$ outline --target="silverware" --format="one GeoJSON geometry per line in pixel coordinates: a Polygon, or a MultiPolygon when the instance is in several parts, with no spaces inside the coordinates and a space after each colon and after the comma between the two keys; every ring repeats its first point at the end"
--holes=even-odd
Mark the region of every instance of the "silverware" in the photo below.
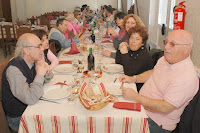
{"type": "Polygon", "coordinates": [[[61,86],[62,89],[65,84],[66,82],[66,79],[61,86]]]}
{"type": "Polygon", "coordinates": [[[46,99],[41,98],[38,100],[49,102],[53,103],[60,104],[59,102],[53,101],[46,99]]]}
{"type": "Polygon", "coordinates": [[[117,78],[115,78],[114,83],[116,82],[117,78]]]}

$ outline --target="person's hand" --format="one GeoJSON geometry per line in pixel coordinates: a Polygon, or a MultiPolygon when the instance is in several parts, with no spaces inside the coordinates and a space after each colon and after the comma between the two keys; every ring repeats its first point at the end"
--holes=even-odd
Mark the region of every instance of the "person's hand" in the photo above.
{"type": "Polygon", "coordinates": [[[110,25],[107,29],[109,34],[110,33],[113,37],[117,37],[118,35],[118,33],[113,30],[111,26],[110,25]]]}
{"type": "Polygon", "coordinates": [[[105,50],[101,53],[105,56],[110,57],[111,53],[111,51],[107,50],[105,50]]]}
{"type": "Polygon", "coordinates": [[[38,62],[36,65],[36,72],[38,75],[42,75],[43,76],[50,71],[50,68],[48,64],[47,63],[43,61],[44,62],[38,62]]]}
{"type": "Polygon", "coordinates": [[[106,20],[107,22],[111,21],[110,17],[107,17],[106,20]]]}
{"type": "Polygon", "coordinates": [[[113,32],[112,35],[114,37],[118,37],[118,33],[117,32],[113,32]]]}
{"type": "Polygon", "coordinates": [[[123,97],[127,100],[134,101],[138,94],[136,91],[131,88],[128,88],[123,87],[119,88],[122,89],[122,93],[123,97]]]}
{"type": "Polygon", "coordinates": [[[80,41],[84,41],[87,37],[88,36],[82,35],[79,39],[80,41]]]}
{"type": "Polygon", "coordinates": [[[119,49],[122,54],[124,54],[128,53],[128,44],[126,42],[122,42],[119,46],[119,49]]]}
{"type": "Polygon", "coordinates": [[[134,80],[136,79],[131,76],[123,75],[121,76],[120,76],[119,80],[122,82],[132,83],[137,81],[134,80]]]}

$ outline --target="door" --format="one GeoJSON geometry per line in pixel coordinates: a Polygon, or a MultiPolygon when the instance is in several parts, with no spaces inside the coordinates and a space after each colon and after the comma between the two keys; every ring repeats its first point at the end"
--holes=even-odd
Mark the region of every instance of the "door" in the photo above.
{"type": "Polygon", "coordinates": [[[1,0],[1,5],[2,3],[1,7],[2,5],[3,18],[5,18],[6,21],[11,22],[12,22],[11,9],[10,0],[1,0]]]}

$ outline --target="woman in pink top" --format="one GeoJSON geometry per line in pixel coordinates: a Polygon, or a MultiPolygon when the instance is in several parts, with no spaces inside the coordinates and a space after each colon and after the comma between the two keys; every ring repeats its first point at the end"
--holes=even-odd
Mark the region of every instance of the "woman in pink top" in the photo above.
{"type": "Polygon", "coordinates": [[[51,70],[57,65],[58,65],[59,62],[57,57],[53,54],[49,48],[49,45],[47,37],[47,32],[41,29],[36,29],[38,30],[33,30],[32,33],[39,37],[42,43],[42,47],[46,50],[42,51],[44,52],[44,59],[50,66],[50,70],[51,70]]]}

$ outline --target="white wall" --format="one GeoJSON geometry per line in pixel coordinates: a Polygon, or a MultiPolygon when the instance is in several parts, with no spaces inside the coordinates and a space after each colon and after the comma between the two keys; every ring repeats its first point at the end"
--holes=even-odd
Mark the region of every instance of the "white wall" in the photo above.
{"type": "Polygon", "coordinates": [[[63,11],[63,10],[71,12],[73,12],[75,7],[77,6],[81,7],[83,4],[87,4],[91,9],[96,10],[97,8],[100,9],[101,5],[112,5],[113,8],[117,8],[118,4],[117,0],[11,0],[12,14],[12,18],[14,23],[18,18],[21,20],[23,20],[32,16],[38,16],[45,13],[46,12],[59,11],[63,11]]]}

